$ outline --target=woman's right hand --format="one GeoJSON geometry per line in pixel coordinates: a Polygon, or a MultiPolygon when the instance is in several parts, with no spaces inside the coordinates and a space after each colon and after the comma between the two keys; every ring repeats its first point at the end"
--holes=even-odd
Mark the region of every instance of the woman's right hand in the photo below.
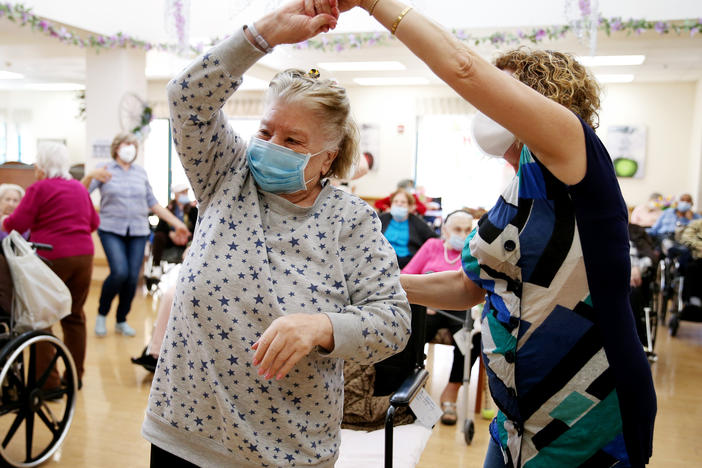
{"type": "Polygon", "coordinates": [[[306,40],[336,27],[339,12],[337,5],[337,0],[296,0],[282,6],[277,10],[256,21],[255,25],[258,32],[268,43],[272,47],[279,44],[295,44],[306,40]]]}
{"type": "Polygon", "coordinates": [[[110,181],[112,177],[112,175],[107,169],[103,168],[99,168],[92,171],[88,174],[90,178],[96,179],[102,183],[106,183],[110,181]]]}

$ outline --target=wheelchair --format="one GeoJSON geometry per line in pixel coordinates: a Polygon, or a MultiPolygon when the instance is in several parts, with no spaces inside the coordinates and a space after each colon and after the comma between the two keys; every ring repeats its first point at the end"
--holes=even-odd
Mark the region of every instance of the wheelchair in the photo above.
{"type": "MultiPolygon", "coordinates": [[[[662,287],[660,276],[663,271],[660,265],[654,271],[646,274],[642,277],[642,283],[636,292],[633,288],[630,299],[636,322],[637,331],[647,357],[651,364],[657,361],[657,355],[655,351],[655,345],[657,336],[659,316],[659,312],[661,309],[661,301],[662,287]]],[[[666,288],[665,283],[662,288],[666,288]]]]}
{"type": "MultiPolygon", "coordinates": [[[[10,272],[3,253],[0,247],[0,284],[3,290],[0,294],[0,466],[21,467],[35,467],[48,460],[60,447],[68,434],[74,414],[78,379],[72,356],[65,344],[51,333],[37,330],[20,333],[16,329],[12,312],[12,284],[10,272]],[[40,368],[37,356],[37,347],[51,348],[53,357],[44,369],[40,368]],[[47,389],[45,385],[50,375],[55,371],[62,376],[59,387],[47,389]]],[[[51,249],[50,245],[32,244],[35,249],[51,249]]]]}

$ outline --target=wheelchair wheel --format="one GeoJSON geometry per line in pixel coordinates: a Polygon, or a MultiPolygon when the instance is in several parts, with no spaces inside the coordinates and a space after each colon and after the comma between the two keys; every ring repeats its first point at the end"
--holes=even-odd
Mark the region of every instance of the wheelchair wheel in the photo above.
{"type": "Polygon", "coordinates": [[[77,385],[77,377],[74,363],[70,352],[60,340],[51,334],[39,331],[32,331],[21,335],[8,342],[0,351],[0,362],[2,366],[0,373],[0,460],[5,466],[20,467],[34,467],[49,459],[61,445],[67,434],[73,418],[77,385]],[[43,372],[37,368],[37,345],[52,347],[54,355],[43,372]],[[54,370],[63,376],[61,386],[51,389],[43,388],[50,374],[54,370]]]}
{"type": "Polygon", "coordinates": [[[467,445],[471,445],[475,432],[474,422],[470,419],[466,419],[463,430],[464,435],[464,439],[467,445]]]}

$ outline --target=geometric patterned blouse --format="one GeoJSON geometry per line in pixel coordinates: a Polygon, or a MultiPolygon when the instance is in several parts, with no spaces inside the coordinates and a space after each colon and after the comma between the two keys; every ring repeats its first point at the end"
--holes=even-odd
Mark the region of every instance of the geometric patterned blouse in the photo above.
{"type": "Polygon", "coordinates": [[[634,321],[628,298],[630,268],[626,209],[608,153],[592,129],[583,122],[587,151],[587,173],[583,180],[572,187],[561,182],[524,147],[521,154],[518,173],[491,210],[484,215],[468,239],[463,252],[463,268],[468,277],[487,292],[482,318],[482,350],[492,396],[500,410],[490,426],[491,437],[500,445],[508,467],[607,467],[642,466],[650,456],[656,404],[650,369],[635,330],[634,321]]]}

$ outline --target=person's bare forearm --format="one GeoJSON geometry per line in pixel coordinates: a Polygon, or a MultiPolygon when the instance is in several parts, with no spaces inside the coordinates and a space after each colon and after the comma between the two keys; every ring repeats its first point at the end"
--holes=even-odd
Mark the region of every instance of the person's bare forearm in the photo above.
{"type": "Polygon", "coordinates": [[[462,310],[467,309],[483,301],[485,292],[467,277],[463,271],[442,272],[420,275],[401,275],[401,283],[410,303],[424,305],[435,309],[454,310],[462,310]]]}
{"type": "Polygon", "coordinates": [[[161,219],[167,223],[171,226],[175,227],[183,223],[172,213],[170,211],[159,204],[157,204],[150,207],[151,211],[155,214],[161,219]]]}

